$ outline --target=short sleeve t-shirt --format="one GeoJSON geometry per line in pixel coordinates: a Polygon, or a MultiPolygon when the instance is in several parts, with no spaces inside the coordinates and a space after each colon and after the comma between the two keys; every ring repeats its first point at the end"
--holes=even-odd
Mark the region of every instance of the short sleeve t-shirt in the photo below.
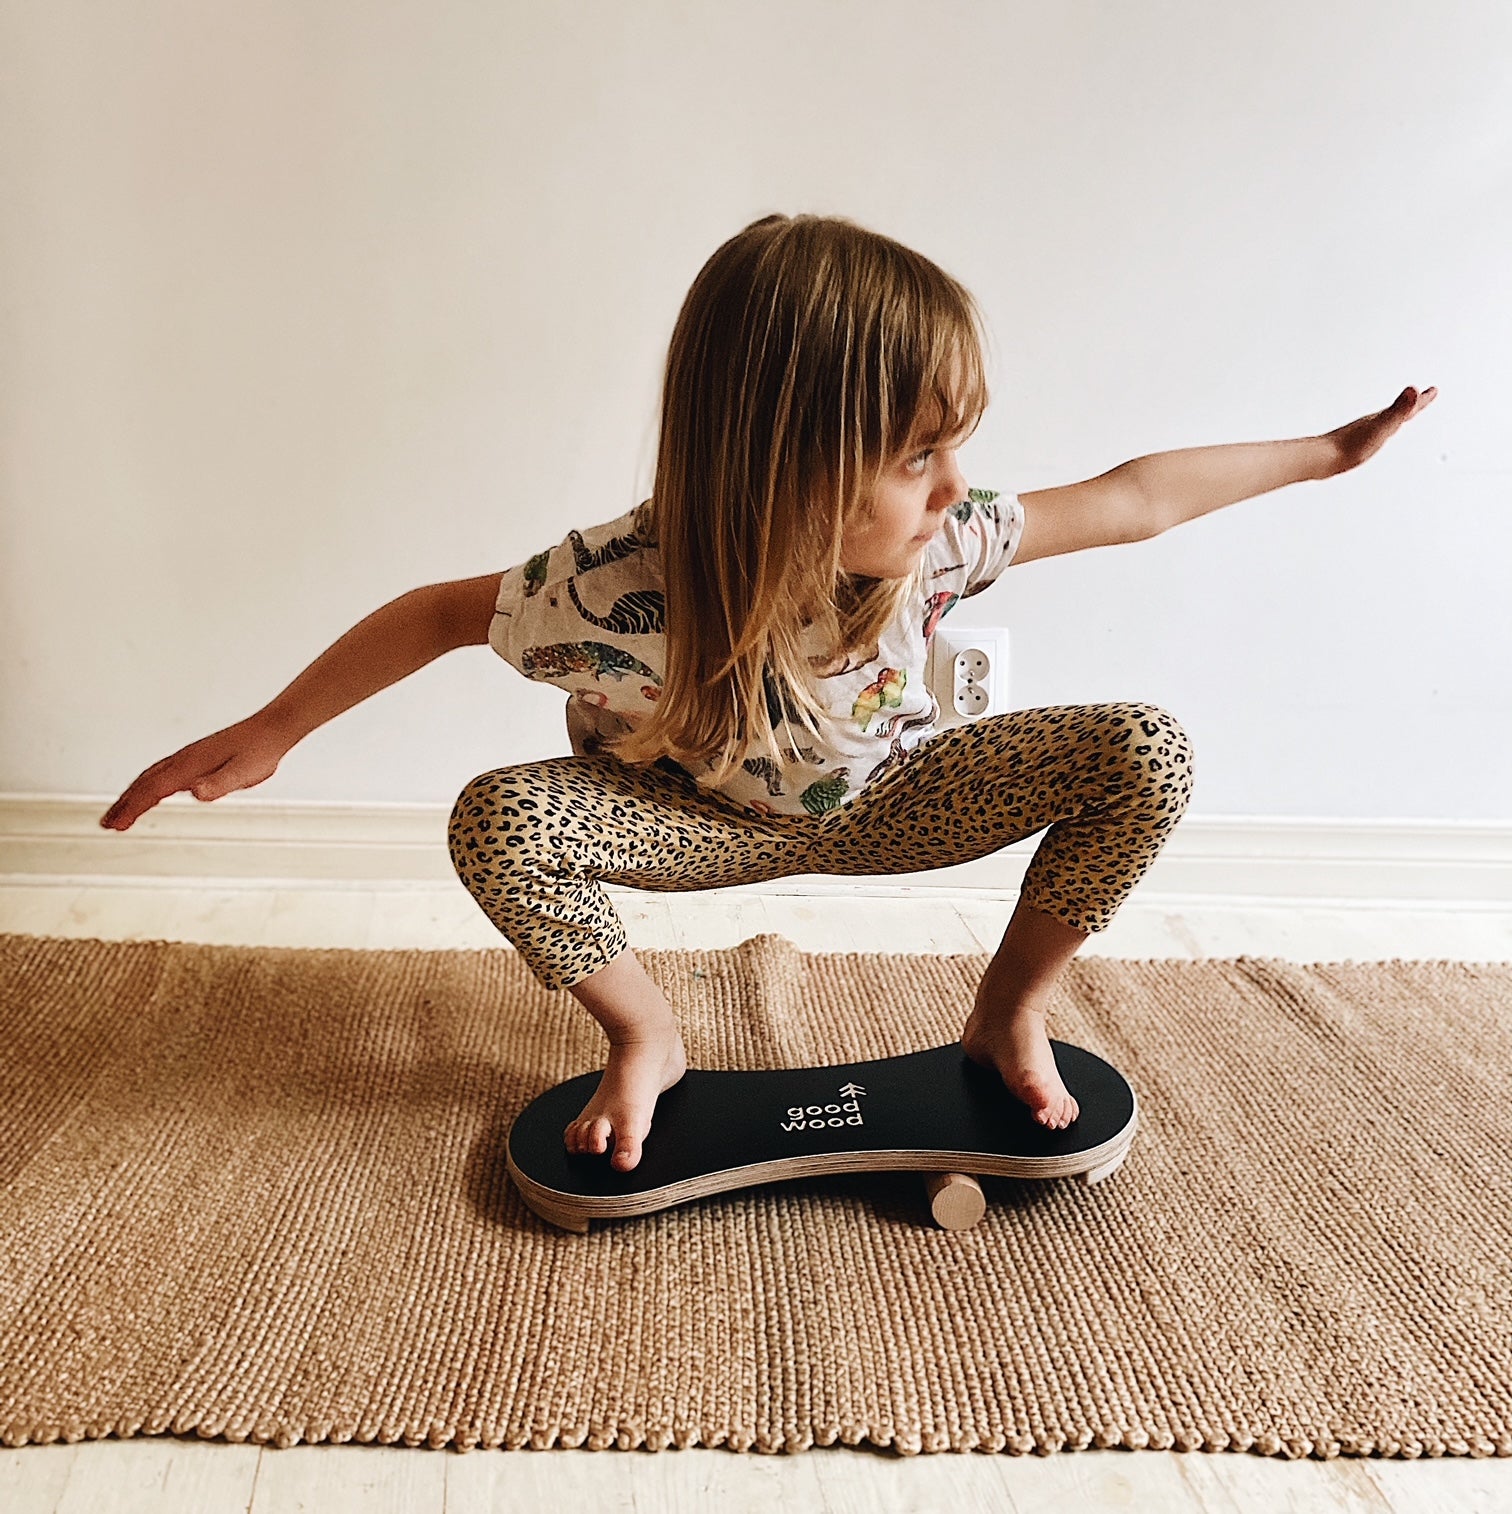
{"type": "MultiPolygon", "coordinates": [[[[876,659],[850,664],[815,680],[828,719],[820,728],[829,738],[819,745],[796,720],[788,732],[777,723],[779,745],[796,747],[798,759],[778,766],[764,750],[750,757],[714,789],[712,763],[691,775],[699,787],[753,814],[819,815],[850,801],[864,786],[901,763],[935,731],[940,708],[923,675],[935,628],[958,602],[988,587],[1011,562],[1022,537],[1025,510],[1020,498],[974,488],[943,515],[941,527],[925,547],[923,602],[908,603],[879,640],[876,659]]],[[[616,519],[578,532],[502,573],[488,644],[526,677],[567,689],[566,723],[572,750],[579,755],[599,755],[602,740],[634,728],[651,713],[662,692],[664,669],[664,586],[659,549],[648,528],[646,502],[616,519]]],[[[774,693],[770,706],[775,724],[782,718],[774,693]]],[[[826,650],[814,640],[807,649],[817,658],[826,650]]]]}

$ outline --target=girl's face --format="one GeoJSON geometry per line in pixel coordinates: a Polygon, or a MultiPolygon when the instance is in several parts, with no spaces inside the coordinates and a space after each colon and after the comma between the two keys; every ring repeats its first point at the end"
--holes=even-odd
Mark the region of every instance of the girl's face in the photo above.
{"type": "Polygon", "coordinates": [[[846,572],[876,578],[904,578],[912,571],[929,540],[939,529],[944,511],[968,497],[968,486],[957,464],[957,447],[941,444],[933,448],[922,448],[887,465],[872,496],[873,519],[848,528],[841,546],[841,566],[846,572]]]}

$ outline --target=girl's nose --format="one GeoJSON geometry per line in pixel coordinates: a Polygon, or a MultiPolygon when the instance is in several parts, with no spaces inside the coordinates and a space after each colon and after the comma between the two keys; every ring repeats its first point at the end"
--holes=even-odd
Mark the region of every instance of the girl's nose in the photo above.
{"type": "Polygon", "coordinates": [[[931,509],[935,516],[941,516],[957,504],[967,498],[968,486],[963,476],[957,470],[952,479],[948,490],[943,490],[939,498],[931,500],[931,509]]]}

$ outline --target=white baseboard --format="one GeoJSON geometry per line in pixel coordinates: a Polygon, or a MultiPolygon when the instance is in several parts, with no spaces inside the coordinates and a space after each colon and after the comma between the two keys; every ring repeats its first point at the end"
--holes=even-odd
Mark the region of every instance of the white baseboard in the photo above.
{"type": "MultiPolygon", "coordinates": [[[[102,830],[97,823],[111,798],[0,794],[0,885],[89,885],[408,888],[456,884],[445,839],[451,806],[259,801],[232,796],[205,806],[191,799],[166,801],[123,833],[102,830]]],[[[1205,816],[1187,814],[1137,890],[1144,905],[1278,903],[1504,909],[1512,905],[1512,823],[1205,816]]],[[[806,875],[740,886],[752,893],[906,895],[921,892],[1014,894],[1040,839],[1041,833],[975,862],[909,874],[844,877],[806,875]]]]}

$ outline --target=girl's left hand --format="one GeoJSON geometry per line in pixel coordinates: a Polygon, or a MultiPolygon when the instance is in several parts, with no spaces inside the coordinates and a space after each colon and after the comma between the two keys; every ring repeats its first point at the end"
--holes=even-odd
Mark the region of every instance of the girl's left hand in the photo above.
{"type": "Polygon", "coordinates": [[[1333,446],[1333,459],[1328,476],[1349,471],[1373,456],[1402,425],[1432,403],[1437,393],[1436,386],[1420,391],[1410,386],[1405,388],[1392,404],[1384,409],[1351,422],[1325,434],[1325,439],[1333,446]]]}

